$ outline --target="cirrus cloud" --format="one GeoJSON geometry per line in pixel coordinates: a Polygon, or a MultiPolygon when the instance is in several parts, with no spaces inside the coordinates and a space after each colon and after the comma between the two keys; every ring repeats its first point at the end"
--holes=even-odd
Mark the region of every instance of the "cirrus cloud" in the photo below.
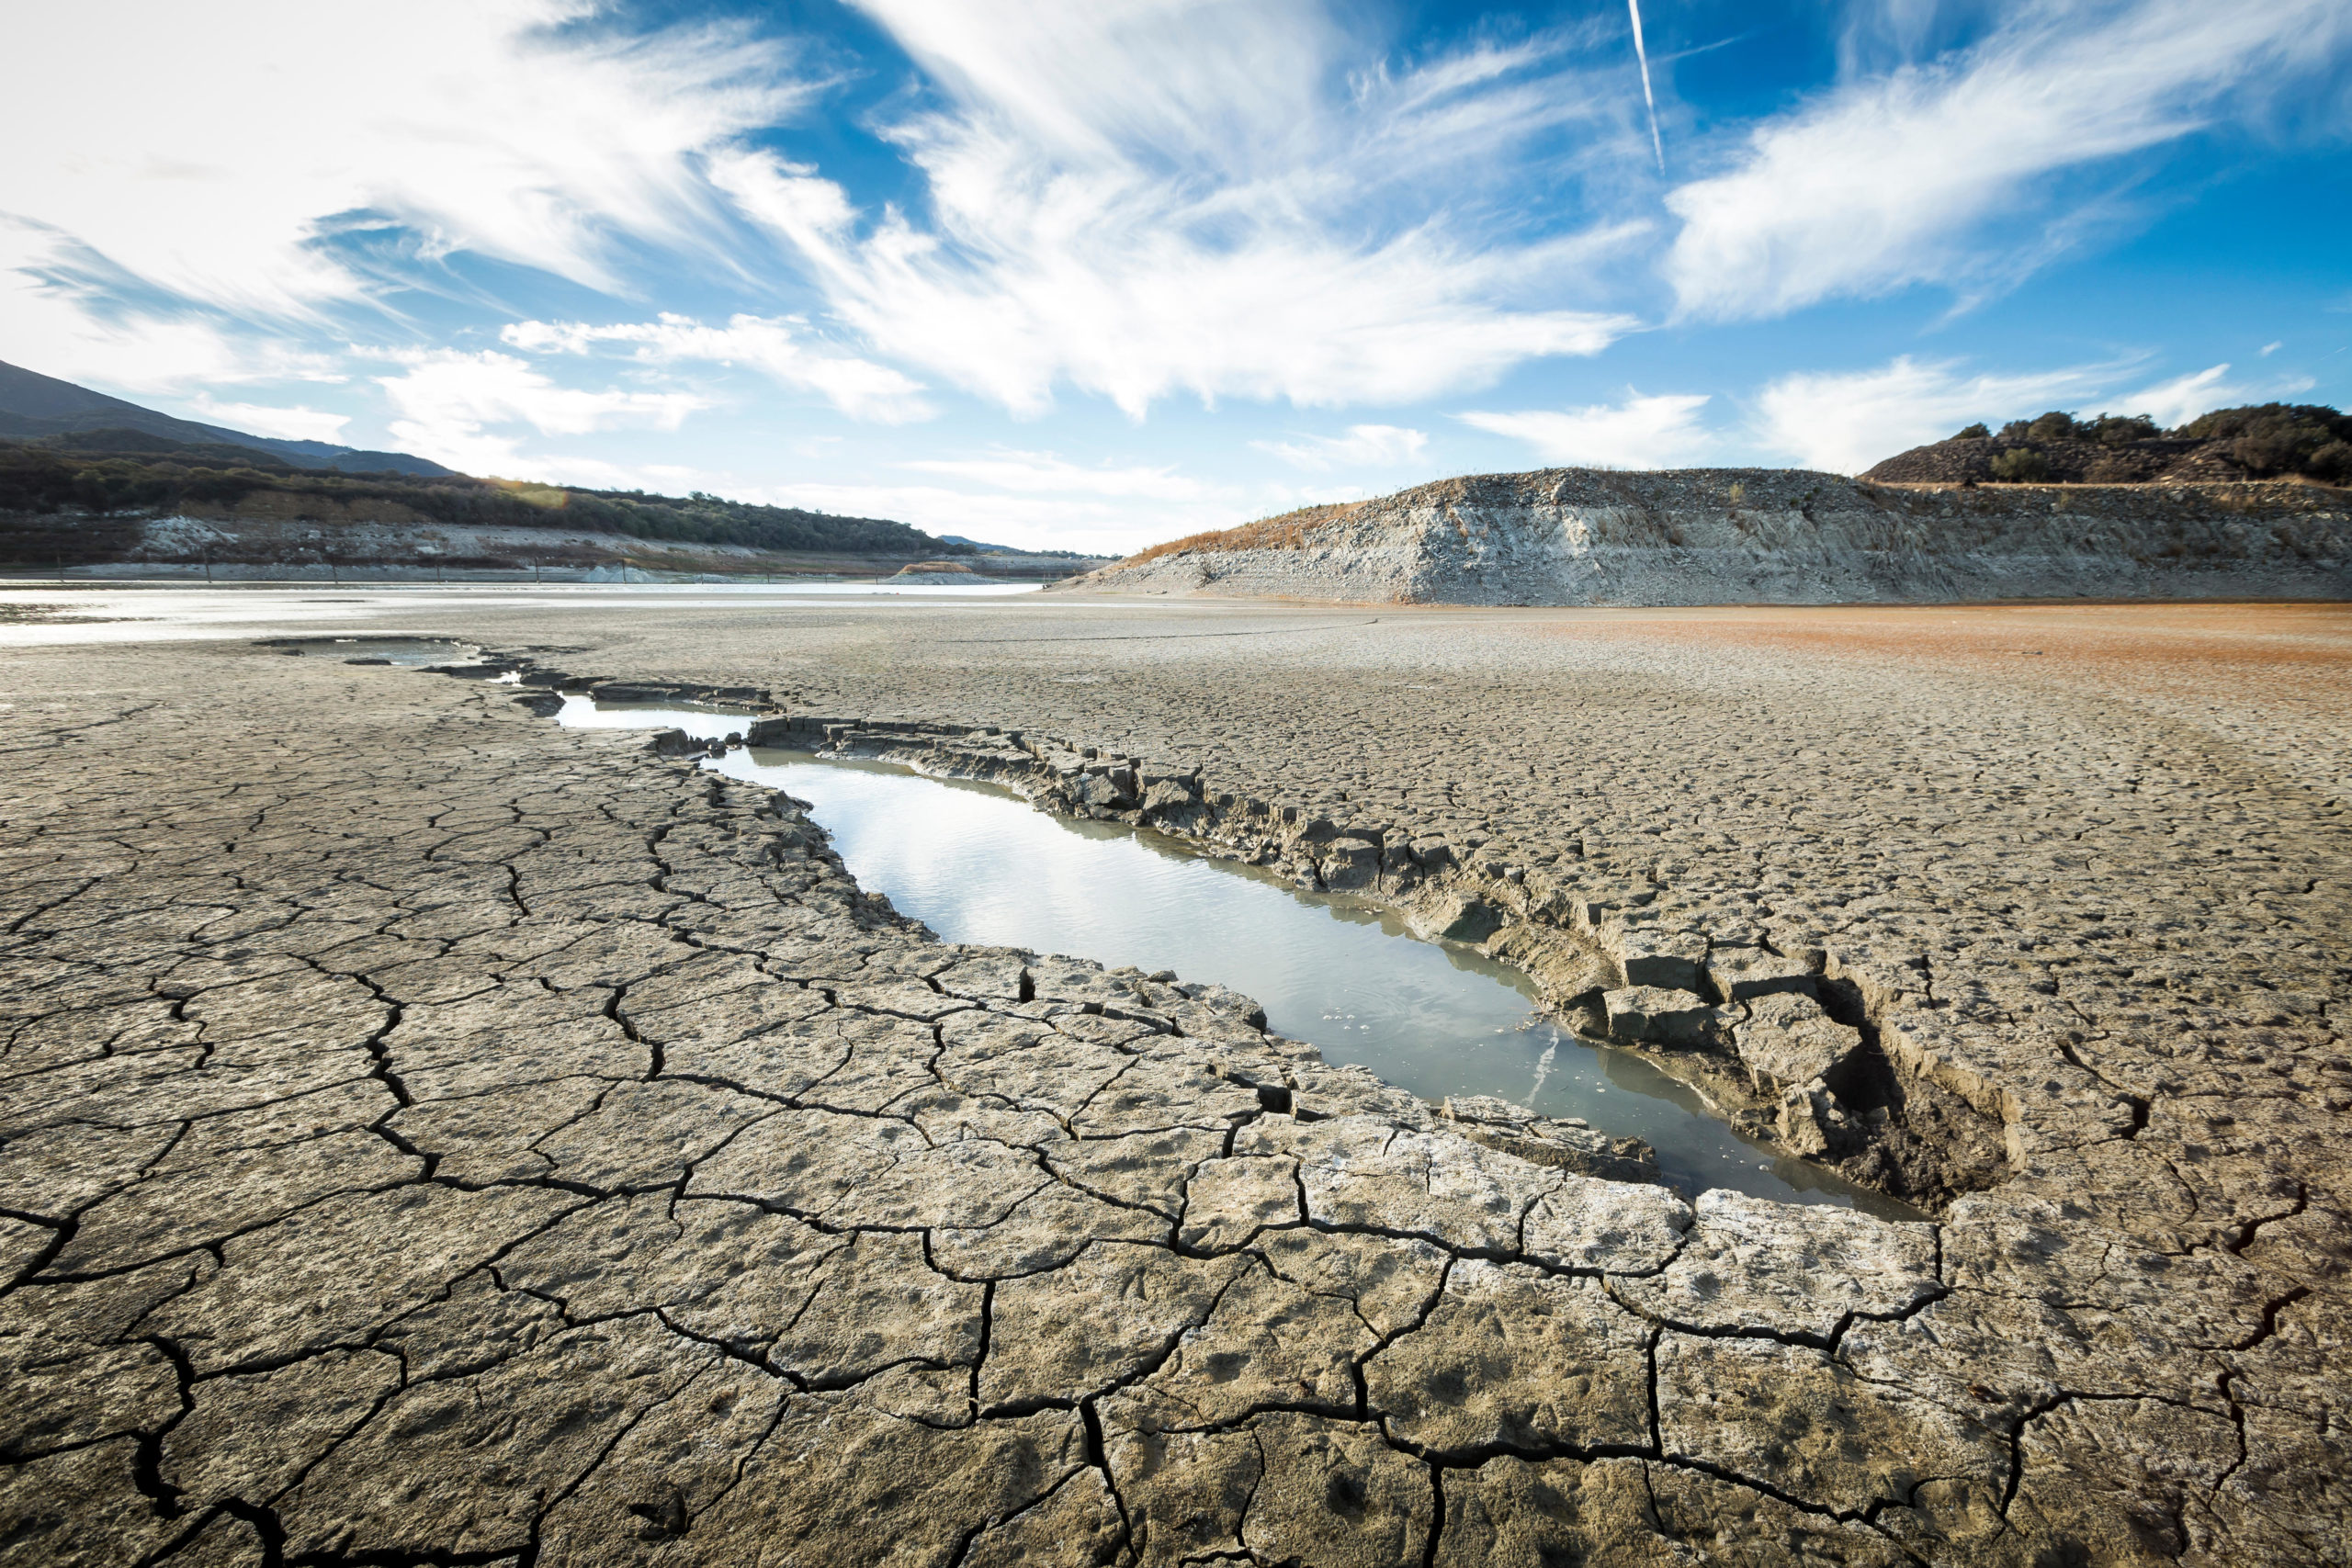
{"type": "MultiPolygon", "coordinates": [[[[410,451],[470,472],[512,471],[520,456],[520,436],[492,428],[525,424],[544,435],[579,435],[630,424],[674,431],[689,413],[708,406],[708,400],[690,392],[573,389],[559,385],[526,360],[494,351],[379,351],[379,356],[406,367],[400,375],[377,378],[396,412],[390,431],[410,451]]],[[[554,470],[549,459],[535,458],[544,472],[554,470]]]]}
{"type": "Polygon", "coordinates": [[[1587,273],[1647,231],[1639,220],[1531,231],[1486,209],[1516,159],[1567,124],[1606,122],[1614,102],[1577,74],[1566,39],[1467,45],[1394,73],[1319,4],[1182,1],[1121,6],[1067,0],[864,0],[864,6],[933,78],[941,106],[894,119],[880,131],[922,180],[930,209],[922,222],[897,205],[871,215],[819,169],[760,150],[713,160],[712,175],[746,215],[791,244],[838,316],[888,358],[923,367],[1026,418],[1044,413],[1060,382],[1105,398],[1135,418],[1162,397],[1284,399],[1300,405],[1409,401],[1483,382],[1532,357],[1596,354],[1638,324],[1631,315],[1574,299],[1587,273]]]}
{"type": "Polygon", "coordinates": [[[1766,450],[1810,468],[1850,475],[1910,447],[1945,438],[1968,423],[2029,415],[2094,395],[2131,367],[2127,362],[2084,365],[2037,372],[1964,374],[1956,361],[1923,363],[1900,355],[1883,367],[1861,371],[1794,373],[1765,385],[1756,399],[1755,439],[1766,450]]]}
{"type": "Polygon", "coordinates": [[[1528,443],[1546,463],[1646,468],[1692,464],[1713,447],[1715,439],[1699,423],[1698,413],[1712,399],[1705,394],[1645,396],[1632,392],[1623,403],[1562,410],[1510,412],[1469,412],[1455,416],[1470,426],[1528,443]]]}
{"type": "Polygon", "coordinates": [[[368,8],[281,0],[245,0],[232,9],[116,0],[29,11],[10,24],[20,61],[48,61],[55,69],[17,71],[0,104],[0,136],[13,151],[0,173],[0,209],[49,225],[143,284],[180,299],[266,317],[298,316],[368,291],[361,275],[325,241],[392,223],[431,255],[469,251],[609,290],[621,288],[614,250],[621,236],[678,247],[710,232],[723,213],[698,174],[701,153],[786,116],[810,91],[787,76],[787,51],[738,26],[707,24],[629,36],[608,28],[595,0],[413,0],[393,27],[368,8]]]}
{"type": "Polygon", "coordinates": [[[1341,436],[1305,436],[1290,441],[1253,440],[1250,445],[1304,470],[1324,472],[1341,468],[1391,467],[1418,457],[1428,443],[1428,435],[1419,430],[1386,424],[1361,423],[1351,425],[1341,436]]]}
{"type": "Polygon", "coordinates": [[[2310,390],[2316,384],[2310,376],[2290,376],[2255,381],[2233,381],[2225,378],[2233,367],[2224,363],[2160,382],[2118,400],[2120,409],[2149,414],[2165,428],[2176,427],[2217,408],[2286,398],[2310,390]]]}
{"type": "Polygon", "coordinates": [[[1770,456],[1835,472],[1854,474],[1914,446],[1943,439],[1971,423],[2000,423],[2052,410],[2146,413],[2167,429],[2218,407],[2307,391],[2313,383],[2308,377],[2279,378],[2264,383],[2229,383],[2227,363],[2120,393],[2144,373],[2144,360],[2131,358],[2021,372],[1965,372],[1958,361],[1923,362],[1901,355],[1881,367],[1855,371],[1792,373],[1774,379],[1758,392],[1750,436],[1770,456]]]}
{"type": "Polygon", "coordinates": [[[905,469],[972,481],[1023,493],[1092,494],[1097,496],[1189,500],[1207,494],[1207,486],[1176,473],[1171,467],[1125,466],[1086,466],[1071,463],[1053,453],[1000,449],[987,457],[962,459],[916,459],[898,465],[905,469]]]}
{"type": "Polygon", "coordinates": [[[207,394],[198,394],[190,404],[199,419],[282,439],[337,442],[342,428],[350,422],[349,416],[303,406],[283,407],[241,402],[220,403],[207,394]]]}
{"type": "Polygon", "coordinates": [[[750,365],[786,387],[816,391],[851,418],[883,423],[899,423],[931,418],[934,412],[922,395],[922,385],[899,371],[859,356],[824,352],[801,341],[806,321],[737,314],[723,327],[709,327],[685,315],[665,312],[655,321],[593,326],[578,322],[520,321],[501,330],[505,344],[529,352],[586,354],[596,344],[633,344],[639,363],[671,364],[684,361],[750,365]]]}
{"type": "Polygon", "coordinates": [[[1671,191],[1666,205],[1683,222],[1663,264],[1682,316],[1723,320],[1773,316],[1838,296],[1871,296],[1922,281],[1970,286],[2017,274],[2062,249],[2097,209],[2077,202],[2050,218],[2051,181],[2060,173],[2181,139],[2324,68],[2352,33],[2352,14],[2337,0],[2267,0],[2258,5],[2214,5],[2206,0],[2140,0],[2083,4],[2047,0],[2021,7],[1986,40],[1962,53],[1845,83],[1753,129],[1728,169],[1671,191]]]}

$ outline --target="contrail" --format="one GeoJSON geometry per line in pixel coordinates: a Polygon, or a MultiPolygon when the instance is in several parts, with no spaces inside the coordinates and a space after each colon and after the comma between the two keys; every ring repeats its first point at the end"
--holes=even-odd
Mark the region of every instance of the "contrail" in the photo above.
{"type": "Polygon", "coordinates": [[[1628,0],[1634,39],[1640,66],[1654,148],[1660,175],[1664,174],[1663,152],[1643,33],[1638,0],[1628,0]]]}

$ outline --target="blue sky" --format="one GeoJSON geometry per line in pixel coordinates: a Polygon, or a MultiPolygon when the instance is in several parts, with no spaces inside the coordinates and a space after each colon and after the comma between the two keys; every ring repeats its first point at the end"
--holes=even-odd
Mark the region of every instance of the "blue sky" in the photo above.
{"type": "Polygon", "coordinates": [[[476,473],[732,494],[1046,547],[1111,549],[1448,475],[1552,465],[1798,464],[1848,472],[1964,423],[2064,408],[2154,412],[2167,423],[2223,402],[2352,395],[2352,6],[2340,0],[1642,4],[1603,4],[1502,8],[1270,0],[810,0],[756,7],[512,0],[169,6],[94,0],[20,18],[0,179],[0,358],[217,423],[422,453],[476,473]]]}

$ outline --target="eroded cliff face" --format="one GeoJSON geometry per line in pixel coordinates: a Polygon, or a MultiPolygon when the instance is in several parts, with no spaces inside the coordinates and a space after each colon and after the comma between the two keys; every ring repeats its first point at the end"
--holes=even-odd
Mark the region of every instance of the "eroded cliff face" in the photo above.
{"type": "Polygon", "coordinates": [[[1159,555],[1147,553],[1065,585],[1098,591],[1250,594],[1382,603],[1562,605],[1938,602],[2060,597],[2196,598],[2248,597],[2334,598],[2352,594],[2352,492],[2301,483],[2153,486],[1889,487],[1802,470],[1710,469],[1645,473],[1560,470],[1447,480],[1339,511],[1270,545],[1245,528],[1159,555]]]}

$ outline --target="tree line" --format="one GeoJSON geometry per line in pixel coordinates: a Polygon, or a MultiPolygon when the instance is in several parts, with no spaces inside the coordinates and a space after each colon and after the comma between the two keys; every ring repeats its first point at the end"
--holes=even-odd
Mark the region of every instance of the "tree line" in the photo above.
{"type": "Polygon", "coordinates": [[[30,516],[228,513],[259,493],[283,497],[295,521],[311,507],[321,520],[363,514],[371,507],[398,507],[421,521],[457,525],[573,529],[658,541],[856,554],[958,556],[978,553],[971,545],[948,543],[902,523],[732,501],[700,491],[680,498],[637,491],[603,491],[447,476],[339,473],[294,468],[242,447],[193,446],[132,433],[93,433],[33,441],[0,441],[0,512],[30,516]],[[134,436],[139,451],[123,451],[111,437],[134,436]]]}

